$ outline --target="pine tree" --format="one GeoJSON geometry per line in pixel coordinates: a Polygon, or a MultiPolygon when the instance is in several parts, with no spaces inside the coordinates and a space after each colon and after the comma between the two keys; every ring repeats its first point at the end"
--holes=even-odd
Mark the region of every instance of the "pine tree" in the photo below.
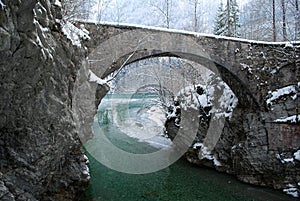
{"type": "Polygon", "coordinates": [[[225,29],[226,29],[225,14],[223,6],[223,3],[222,0],[218,9],[217,16],[215,22],[214,30],[214,34],[218,35],[222,35],[223,34],[225,29]]]}
{"type": "Polygon", "coordinates": [[[240,37],[239,28],[240,28],[239,19],[239,9],[236,0],[227,0],[227,3],[224,8],[222,1],[221,2],[216,19],[215,23],[214,32],[216,35],[220,35],[234,37],[240,37]]]}

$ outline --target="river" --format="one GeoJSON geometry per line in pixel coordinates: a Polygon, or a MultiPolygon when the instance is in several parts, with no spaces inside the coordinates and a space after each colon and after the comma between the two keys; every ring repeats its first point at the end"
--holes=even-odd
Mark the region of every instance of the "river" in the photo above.
{"type": "MultiPolygon", "coordinates": [[[[267,188],[250,185],[241,182],[232,176],[208,168],[196,166],[187,162],[183,157],[170,166],[159,171],[147,174],[129,174],[116,171],[105,166],[96,159],[105,146],[101,146],[103,136],[98,133],[104,134],[110,141],[115,146],[127,152],[137,154],[145,154],[154,152],[167,146],[170,146],[171,142],[162,136],[163,128],[164,114],[161,108],[156,104],[157,98],[151,95],[108,95],[102,101],[100,105],[93,125],[94,133],[94,138],[85,144],[84,149],[90,161],[89,166],[91,177],[90,185],[82,197],[81,201],[154,201],[222,201],[246,201],[250,200],[265,201],[288,201],[297,200],[278,191],[267,188]]],[[[119,160],[116,156],[113,160],[119,160]]]]}

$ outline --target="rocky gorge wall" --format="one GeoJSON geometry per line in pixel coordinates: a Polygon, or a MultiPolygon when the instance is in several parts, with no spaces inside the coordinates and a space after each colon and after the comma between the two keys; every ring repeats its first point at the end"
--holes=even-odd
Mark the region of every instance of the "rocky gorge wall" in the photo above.
{"type": "Polygon", "coordinates": [[[0,106],[0,200],[6,200],[10,201],[17,200],[75,200],[88,184],[89,176],[86,164],[86,159],[80,149],[81,145],[78,136],[78,129],[75,123],[75,114],[72,108],[74,92],[74,87],[81,61],[85,56],[84,49],[72,45],[61,32],[60,25],[54,20],[61,19],[60,8],[53,0],[1,0],[0,11],[0,106]]]}
{"type": "Polygon", "coordinates": [[[297,99],[292,99],[296,96],[293,92],[292,94],[279,97],[276,104],[272,105],[269,112],[240,107],[239,104],[233,111],[233,116],[226,119],[222,133],[213,151],[207,153],[203,142],[207,132],[209,123],[200,121],[198,131],[197,138],[195,146],[188,151],[185,155],[189,162],[214,168],[219,171],[228,173],[234,175],[239,179],[247,183],[279,189],[298,198],[300,194],[300,129],[299,123],[295,122],[275,122],[267,121],[269,117],[279,112],[286,114],[286,116],[290,116],[294,115],[297,108],[297,99]]]}

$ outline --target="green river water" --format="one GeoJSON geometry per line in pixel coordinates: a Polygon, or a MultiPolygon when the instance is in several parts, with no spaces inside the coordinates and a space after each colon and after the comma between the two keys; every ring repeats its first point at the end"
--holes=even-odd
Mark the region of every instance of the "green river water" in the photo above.
{"type": "MultiPolygon", "coordinates": [[[[123,120],[133,115],[142,108],[150,104],[152,97],[137,97],[129,103],[128,102],[116,101],[111,97],[106,97],[100,105],[98,114],[94,124],[95,137],[86,144],[84,149],[90,161],[89,166],[91,178],[90,184],[80,201],[246,201],[250,200],[265,201],[292,201],[296,199],[282,193],[282,192],[266,188],[249,185],[241,182],[231,175],[224,174],[208,168],[196,166],[189,163],[183,158],[166,168],[156,172],[147,174],[128,174],[115,171],[106,167],[99,162],[87,151],[98,146],[101,139],[97,134],[98,131],[104,132],[106,137],[116,146],[128,152],[135,153],[150,153],[159,149],[146,142],[130,137],[121,131],[113,122],[114,117],[123,120]],[[116,108],[117,113],[113,115],[112,108],[116,108]]],[[[143,116],[140,116],[136,119],[146,122],[148,120],[143,120],[143,116]]]]}

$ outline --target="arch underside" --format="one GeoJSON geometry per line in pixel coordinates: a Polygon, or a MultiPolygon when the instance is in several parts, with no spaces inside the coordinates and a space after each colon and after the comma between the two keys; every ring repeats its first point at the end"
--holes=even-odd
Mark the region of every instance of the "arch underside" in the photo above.
{"type": "Polygon", "coordinates": [[[119,70],[121,67],[143,60],[155,57],[174,57],[191,61],[196,63],[210,70],[220,77],[231,89],[237,97],[239,101],[239,107],[251,109],[252,108],[255,110],[259,105],[247,87],[238,77],[238,76],[231,72],[223,65],[211,59],[201,56],[193,54],[181,52],[170,52],[158,50],[153,50],[149,51],[145,50],[139,50],[141,51],[128,52],[111,64],[102,75],[102,79],[109,75],[115,71],[119,70]]]}

